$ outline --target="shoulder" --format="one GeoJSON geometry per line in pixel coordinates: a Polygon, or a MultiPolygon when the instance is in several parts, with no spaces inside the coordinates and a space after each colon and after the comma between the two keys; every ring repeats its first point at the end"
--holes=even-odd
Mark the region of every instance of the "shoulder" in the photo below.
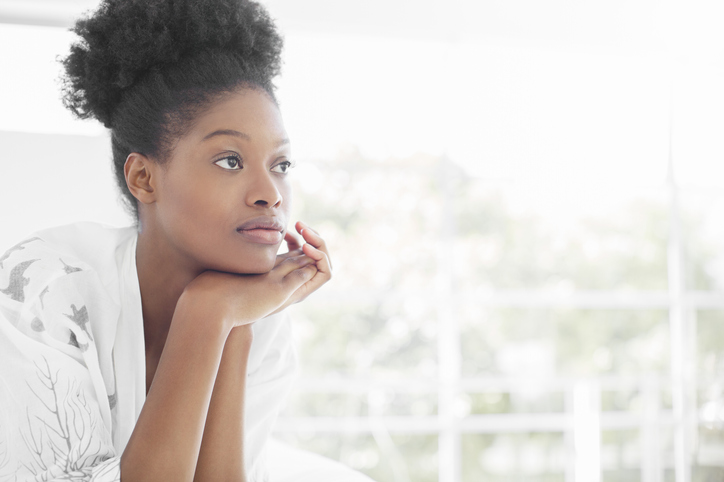
{"type": "Polygon", "coordinates": [[[114,228],[94,223],[77,223],[44,230],[35,233],[11,247],[0,256],[0,292],[16,301],[24,302],[26,289],[32,290],[32,285],[37,283],[46,284],[56,279],[84,271],[105,272],[114,267],[116,251],[123,243],[135,235],[135,228],[114,228]]]}
{"type": "Polygon", "coordinates": [[[124,243],[137,235],[135,227],[118,228],[96,223],[85,222],[66,225],[52,228],[37,232],[30,239],[36,238],[39,242],[34,244],[31,249],[38,248],[71,258],[94,269],[100,270],[114,261],[116,252],[124,243]]]}
{"type": "Polygon", "coordinates": [[[115,294],[118,281],[117,254],[118,248],[135,235],[135,228],[113,228],[91,223],[79,223],[38,232],[21,241],[0,256],[0,314],[20,332],[38,341],[50,344],[55,340],[83,351],[94,338],[91,324],[95,330],[104,329],[103,323],[116,318],[119,303],[115,294]]]}

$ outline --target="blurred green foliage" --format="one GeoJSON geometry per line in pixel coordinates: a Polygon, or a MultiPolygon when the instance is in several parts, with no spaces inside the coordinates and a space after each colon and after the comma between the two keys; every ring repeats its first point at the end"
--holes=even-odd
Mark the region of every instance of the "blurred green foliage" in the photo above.
{"type": "Polygon", "coordinates": [[[525,375],[525,363],[518,368],[504,364],[504,356],[518,347],[527,361],[534,364],[535,374],[566,376],[592,376],[602,374],[636,375],[650,373],[665,374],[668,370],[668,314],[661,310],[614,310],[515,308],[483,309],[470,302],[471,306],[464,306],[461,318],[463,376],[477,376],[495,374],[525,375]]]}
{"type": "MultiPolygon", "coordinates": [[[[537,307],[486,307],[475,301],[477,294],[505,291],[565,294],[583,291],[629,293],[668,291],[667,255],[670,221],[669,199],[664,188],[628,193],[611,191],[586,205],[579,198],[580,191],[545,186],[533,191],[513,184],[490,184],[441,159],[427,156],[371,161],[352,149],[329,161],[303,161],[295,171],[295,216],[318,230],[328,243],[336,275],[331,283],[292,310],[299,346],[302,377],[338,380],[437,380],[438,348],[440,310],[452,313],[461,328],[462,377],[505,377],[512,379],[618,376],[667,378],[670,370],[668,312],[664,309],[584,309],[537,307]]],[[[383,430],[375,434],[281,433],[280,437],[297,446],[340,460],[380,481],[437,481],[437,435],[387,433],[383,430]]],[[[462,481],[563,481],[568,447],[563,433],[462,434],[462,481]]],[[[317,392],[301,389],[293,393],[283,416],[436,416],[438,408],[437,394],[375,389],[372,393],[317,392]]],[[[526,390],[461,393],[457,405],[459,415],[563,412],[566,408],[566,393],[532,388],[526,390]]],[[[641,438],[638,430],[602,432],[603,481],[640,481],[641,438]]],[[[701,217],[684,210],[681,223],[684,242],[685,280],[688,289],[711,289],[716,286],[710,267],[717,251],[700,236],[701,217]]],[[[698,364],[704,377],[720,378],[724,371],[724,311],[702,310],[698,316],[698,364]]],[[[602,411],[642,413],[642,395],[637,388],[603,389],[600,400],[602,411]]],[[[703,463],[696,468],[694,481],[705,482],[722,471],[703,463]]],[[[701,443],[724,451],[724,440],[702,433],[701,443]]],[[[724,385],[708,391],[710,400],[724,400],[724,385]]],[[[660,392],[661,409],[671,409],[670,390],[660,392]]],[[[662,442],[661,459],[670,464],[671,447],[662,442]]]]}
{"type": "Polygon", "coordinates": [[[464,394],[469,400],[470,407],[469,414],[506,413],[549,413],[564,412],[564,394],[561,392],[541,392],[537,390],[507,393],[494,392],[476,393],[464,394]]]}
{"type": "MultiPolygon", "coordinates": [[[[623,206],[616,205],[606,212],[591,216],[571,214],[552,223],[545,212],[536,212],[536,197],[524,201],[522,206],[514,210],[510,206],[512,195],[473,179],[461,179],[455,191],[456,218],[459,232],[456,248],[462,261],[458,267],[459,283],[483,288],[529,290],[548,289],[559,290],[665,290],[667,286],[666,256],[668,232],[668,213],[666,201],[660,194],[633,197],[623,206]]],[[[562,203],[576,204],[575,193],[568,199],[561,193],[562,203]]],[[[536,196],[544,198],[545,193],[536,196]]]]}
{"type": "Polygon", "coordinates": [[[565,441],[562,433],[535,432],[537,433],[495,434],[466,434],[462,436],[463,470],[462,482],[492,481],[496,482],[521,481],[546,482],[563,482],[565,478],[565,441]]]}
{"type": "Polygon", "coordinates": [[[295,446],[303,448],[341,462],[352,468],[365,473],[376,481],[413,482],[434,482],[438,480],[437,453],[437,437],[433,435],[389,435],[385,433],[359,434],[301,433],[297,434],[287,433],[277,434],[277,438],[295,446]]]}

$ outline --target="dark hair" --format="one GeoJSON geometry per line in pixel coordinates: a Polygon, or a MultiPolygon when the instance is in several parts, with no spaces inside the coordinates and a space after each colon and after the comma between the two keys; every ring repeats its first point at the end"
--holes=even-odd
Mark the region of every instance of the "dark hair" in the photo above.
{"type": "Polygon", "coordinates": [[[201,111],[222,96],[242,86],[264,89],[274,100],[273,78],[280,72],[282,40],[267,12],[260,4],[245,0],[103,0],[98,10],[89,17],[79,19],[72,31],[81,37],[63,61],[66,72],[63,82],[64,105],[80,118],[95,118],[111,131],[113,161],[117,182],[129,209],[137,217],[137,204],[126,185],[123,169],[127,156],[133,152],[144,154],[159,162],[165,162],[175,140],[182,135],[201,111]]]}

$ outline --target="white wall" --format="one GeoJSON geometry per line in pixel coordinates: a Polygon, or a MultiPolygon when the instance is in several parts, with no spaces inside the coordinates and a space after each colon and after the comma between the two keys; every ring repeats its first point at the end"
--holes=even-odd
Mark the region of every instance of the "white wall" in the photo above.
{"type": "Polygon", "coordinates": [[[89,220],[120,226],[127,225],[132,221],[121,207],[111,169],[109,140],[104,136],[81,136],[28,133],[0,132],[0,217],[2,224],[0,231],[0,253],[34,230],[76,221],[89,220]]]}

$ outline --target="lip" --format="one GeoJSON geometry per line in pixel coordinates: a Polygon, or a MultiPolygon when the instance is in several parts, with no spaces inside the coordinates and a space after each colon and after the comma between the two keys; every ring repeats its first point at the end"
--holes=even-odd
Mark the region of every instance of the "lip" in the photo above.
{"type": "Polygon", "coordinates": [[[283,238],[284,227],[278,219],[268,216],[259,216],[245,222],[237,228],[237,232],[247,240],[255,243],[272,245],[280,243],[283,238]]]}

